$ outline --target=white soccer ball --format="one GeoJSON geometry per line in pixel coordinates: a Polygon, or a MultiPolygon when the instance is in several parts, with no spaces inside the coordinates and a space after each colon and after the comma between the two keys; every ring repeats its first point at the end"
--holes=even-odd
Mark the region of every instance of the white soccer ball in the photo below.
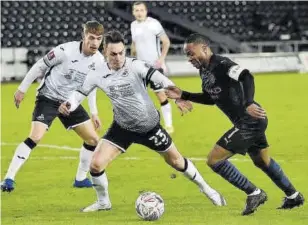
{"type": "Polygon", "coordinates": [[[150,221],[158,220],[163,214],[164,212],[164,202],[161,196],[157,194],[154,192],[143,192],[137,199],[135,205],[136,211],[139,217],[145,220],[150,221]]]}

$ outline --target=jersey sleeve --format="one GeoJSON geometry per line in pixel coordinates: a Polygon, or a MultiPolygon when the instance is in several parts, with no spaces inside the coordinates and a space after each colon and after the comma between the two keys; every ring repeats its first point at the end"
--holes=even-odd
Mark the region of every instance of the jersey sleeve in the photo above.
{"type": "Polygon", "coordinates": [[[59,64],[65,61],[66,60],[65,47],[64,45],[59,45],[48,52],[43,58],[44,63],[49,67],[51,67],[59,64]]]}
{"type": "Polygon", "coordinates": [[[152,82],[161,84],[161,86],[165,87],[170,86],[174,86],[174,83],[164,75],[155,69],[150,65],[147,63],[140,60],[133,60],[133,68],[138,75],[147,83],[149,83],[149,81],[154,81],[152,82]]]}
{"type": "Polygon", "coordinates": [[[239,79],[240,75],[248,71],[248,70],[240,66],[234,62],[230,60],[227,60],[223,62],[223,65],[225,69],[228,76],[234,80],[239,81],[239,79]]]}
{"type": "Polygon", "coordinates": [[[90,72],[87,76],[82,86],[78,89],[72,92],[72,93],[68,98],[66,102],[69,102],[71,106],[69,110],[72,111],[74,111],[82,102],[96,87],[97,78],[101,76],[95,76],[94,72],[90,72]]]}
{"type": "Polygon", "coordinates": [[[165,31],[160,22],[156,20],[154,20],[153,24],[154,34],[159,37],[160,36],[166,33],[165,32],[165,31]]]}

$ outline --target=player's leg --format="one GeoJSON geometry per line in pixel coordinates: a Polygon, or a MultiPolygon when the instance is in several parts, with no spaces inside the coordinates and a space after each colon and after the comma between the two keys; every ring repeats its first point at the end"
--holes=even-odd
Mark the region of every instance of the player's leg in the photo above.
{"type": "Polygon", "coordinates": [[[243,191],[247,194],[246,206],[242,214],[247,215],[252,213],[256,210],[258,206],[264,203],[267,199],[265,192],[259,189],[242,174],[228,159],[236,153],[245,154],[250,144],[249,139],[243,139],[243,132],[240,130],[234,127],[224,134],[217,143],[209,154],[207,158],[207,165],[215,172],[221,176],[230,183],[237,188],[243,191]]]}
{"type": "Polygon", "coordinates": [[[262,146],[267,147],[266,139],[264,134],[256,144],[249,149],[249,154],[255,165],[268,175],[271,179],[286,195],[282,204],[278,209],[290,209],[302,205],[304,202],[304,198],[302,194],[298,192],[285,174],[280,166],[274,159],[270,157],[268,148],[264,148],[260,150],[262,146]]]}
{"type": "Polygon", "coordinates": [[[114,122],[109,129],[97,146],[95,151],[93,155],[90,167],[90,173],[92,178],[93,186],[96,192],[98,201],[93,204],[83,209],[82,208],[82,212],[90,212],[102,210],[107,210],[111,209],[111,204],[109,196],[108,187],[108,182],[105,170],[110,162],[127,149],[132,143],[131,138],[129,132],[122,129],[114,122]]]}
{"type": "Polygon", "coordinates": [[[30,156],[31,152],[41,140],[49,127],[56,116],[57,112],[57,107],[54,106],[54,103],[43,97],[38,97],[33,114],[30,134],[25,140],[18,145],[15,151],[14,155],[10,164],[4,181],[2,182],[1,187],[2,191],[7,191],[9,192],[14,190],[14,183],[15,177],[17,173],[30,156]]]}
{"type": "Polygon", "coordinates": [[[166,131],[170,134],[174,132],[174,130],[172,120],[172,108],[170,102],[169,102],[167,97],[164,91],[160,91],[156,92],[155,90],[155,93],[159,101],[161,106],[161,110],[164,121],[166,131]]]}
{"type": "MultiPolygon", "coordinates": [[[[173,124],[172,119],[172,108],[170,103],[161,85],[150,81],[149,83],[150,87],[154,92],[157,97],[158,101],[160,102],[162,115],[163,118],[166,131],[170,134],[174,132],[173,124]]],[[[163,70],[162,69],[159,71],[163,73],[163,70]]]]}
{"type": "Polygon", "coordinates": [[[206,183],[195,166],[193,164],[191,161],[185,158],[180,154],[175,146],[172,141],[172,139],[165,129],[158,125],[146,134],[138,136],[135,142],[143,145],[161,154],[169,165],[175,169],[181,172],[190,180],[199,186],[200,190],[210,198],[215,205],[225,205],[226,203],[219,193],[218,193],[206,183]]]}
{"type": "Polygon", "coordinates": [[[79,106],[77,109],[68,116],[59,115],[60,120],[67,129],[72,129],[81,137],[84,142],[81,148],[80,153],[80,158],[78,167],[76,175],[74,180],[73,187],[80,188],[87,188],[92,187],[91,181],[87,177],[87,173],[89,172],[91,160],[95,149],[99,141],[99,137],[96,132],[94,127],[87,113],[83,107],[79,106]]]}
{"type": "Polygon", "coordinates": [[[172,144],[169,149],[164,152],[159,153],[164,157],[164,158],[167,163],[172,167],[178,171],[183,173],[185,177],[186,177],[190,180],[196,184],[197,184],[200,189],[200,191],[206,195],[213,203],[213,204],[218,206],[222,206],[226,205],[226,202],[222,195],[217,192],[216,190],[209,186],[203,178],[202,176],[192,162],[188,159],[183,157],[178,151],[175,145],[173,144],[172,144]]]}
{"type": "Polygon", "coordinates": [[[92,185],[90,181],[89,181],[87,177],[87,173],[89,172],[91,160],[93,155],[93,153],[97,145],[99,140],[99,136],[96,132],[91,120],[87,120],[86,122],[81,124],[74,128],[73,128],[76,133],[81,137],[84,142],[82,148],[81,146],[80,155],[80,160],[77,171],[74,184],[74,187],[91,187],[92,185]]]}

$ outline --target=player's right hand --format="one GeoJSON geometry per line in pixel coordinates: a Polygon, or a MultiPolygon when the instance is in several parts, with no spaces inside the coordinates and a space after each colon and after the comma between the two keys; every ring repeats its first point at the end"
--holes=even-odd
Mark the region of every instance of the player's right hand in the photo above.
{"type": "Polygon", "coordinates": [[[166,94],[168,98],[173,99],[180,99],[182,94],[182,90],[179,88],[175,86],[169,86],[165,88],[165,94],[166,94]]]}
{"type": "Polygon", "coordinates": [[[17,90],[14,95],[14,101],[16,108],[19,108],[19,106],[21,102],[24,98],[25,93],[19,90],[17,90]]]}
{"type": "Polygon", "coordinates": [[[69,102],[64,102],[59,106],[58,110],[60,113],[66,116],[69,116],[70,112],[69,110],[71,105],[70,104],[69,102]]]}
{"type": "Polygon", "coordinates": [[[182,116],[187,113],[192,111],[193,107],[192,103],[189,101],[184,100],[180,99],[177,99],[176,102],[175,102],[178,108],[181,112],[181,116],[182,116]]]}
{"type": "Polygon", "coordinates": [[[246,109],[247,113],[253,117],[260,119],[264,119],[266,118],[266,114],[265,110],[260,107],[257,105],[253,103],[254,104],[249,105],[246,109]]]}

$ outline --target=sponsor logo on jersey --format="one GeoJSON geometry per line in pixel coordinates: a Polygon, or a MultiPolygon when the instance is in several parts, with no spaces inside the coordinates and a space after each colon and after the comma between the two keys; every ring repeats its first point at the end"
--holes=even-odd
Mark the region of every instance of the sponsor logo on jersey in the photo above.
{"type": "Polygon", "coordinates": [[[74,63],[78,62],[78,60],[73,60],[70,62],[74,63]]]}
{"type": "Polygon", "coordinates": [[[63,76],[67,79],[70,80],[71,80],[73,76],[74,72],[74,70],[69,70],[69,72],[63,76]]]}

